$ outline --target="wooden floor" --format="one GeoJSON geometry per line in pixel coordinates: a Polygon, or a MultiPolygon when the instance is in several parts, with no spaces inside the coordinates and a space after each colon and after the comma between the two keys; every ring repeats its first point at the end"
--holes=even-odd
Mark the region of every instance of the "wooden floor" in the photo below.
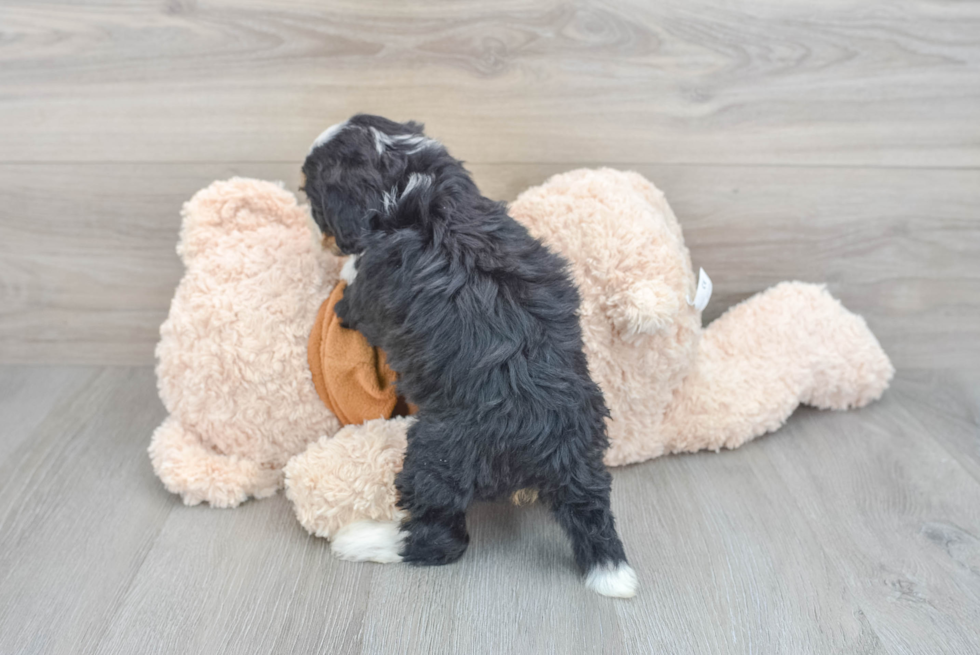
{"type": "Polygon", "coordinates": [[[0,654],[65,653],[980,653],[980,3],[942,0],[688,0],[501,0],[496,2],[249,0],[5,0],[0,6],[0,654]],[[153,477],[145,447],[163,415],[151,366],[157,333],[182,270],[175,252],[181,202],[214,179],[237,175],[283,180],[293,190],[309,143],[321,130],[358,110],[420,120],[470,167],[486,195],[504,200],[558,172],[589,165],[638,170],[663,188],[683,226],[695,265],[708,270],[716,289],[704,319],[782,279],[822,282],[851,309],[864,315],[900,371],[885,399],[861,411],[836,414],[802,409],[778,433],[731,452],[665,458],[614,472],[614,505],[642,590],[632,602],[606,600],[583,590],[567,542],[539,507],[478,506],[468,517],[474,542],[461,563],[435,570],[334,561],[325,542],[303,533],[282,495],[228,511],[182,507],[153,477]]]}
{"type": "Polygon", "coordinates": [[[613,504],[642,589],[632,601],[608,600],[585,590],[576,571],[568,543],[541,508],[480,505],[469,516],[473,544],[459,564],[432,569],[335,561],[326,542],[306,535],[282,495],[229,510],[185,507],[154,478],[145,452],[147,435],[163,417],[150,367],[21,367],[0,368],[0,423],[6,427],[0,455],[0,653],[737,653],[980,653],[980,454],[978,432],[980,373],[902,372],[884,400],[859,412],[831,413],[802,409],[780,432],[731,452],[669,457],[614,471],[613,504]]]}

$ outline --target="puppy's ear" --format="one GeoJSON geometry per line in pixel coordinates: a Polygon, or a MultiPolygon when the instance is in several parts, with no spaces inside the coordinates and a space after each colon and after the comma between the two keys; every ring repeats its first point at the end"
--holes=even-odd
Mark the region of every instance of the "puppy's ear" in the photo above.
{"type": "Polygon", "coordinates": [[[315,149],[308,157],[303,169],[306,178],[304,188],[310,200],[315,220],[324,232],[335,237],[339,248],[346,253],[358,253],[363,249],[362,240],[368,228],[368,218],[379,208],[384,181],[380,157],[369,134],[363,130],[345,130],[341,137],[331,142],[331,147],[315,149]]]}

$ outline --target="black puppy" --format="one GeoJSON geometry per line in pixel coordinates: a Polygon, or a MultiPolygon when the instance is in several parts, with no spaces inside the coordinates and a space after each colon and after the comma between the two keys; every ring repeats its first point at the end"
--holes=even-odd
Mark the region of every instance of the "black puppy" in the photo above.
{"type": "Polygon", "coordinates": [[[578,319],[579,297],[563,259],[551,252],[507,214],[505,207],[482,196],[464,167],[415,123],[398,123],[376,116],[358,115],[325,131],[315,142],[303,166],[306,193],[326,244],[351,257],[343,273],[350,283],[335,310],[345,325],[360,331],[372,345],[382,348],[398,378],[398,391],[418,407],[417,420],[409,429],[404,467],[395,481],[405,519],[400,525],[360,521],[341,530],[331,543],[335,554],[346,559],[442,565],[459,559],[468,545],[465,512],[472,501],[501,498],[521,489],[535,489],[571,538],[575,557],[590,587],[603,595],[628,597],[636,593],[636,576],[626,560],[610,508],[610,477],[601,460],[608,443],[604,420],[608,414],[601,391],[589,376],[578,319]]]}

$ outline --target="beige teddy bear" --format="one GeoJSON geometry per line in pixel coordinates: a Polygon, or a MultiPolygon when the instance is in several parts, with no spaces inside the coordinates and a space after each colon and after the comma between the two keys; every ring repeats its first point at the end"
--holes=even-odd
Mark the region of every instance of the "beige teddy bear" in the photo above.
{"type": "MultiPolygon", "coordinates": [[[[170,415],[154,434],[150,448],[154,469],[169,491],[180,494],[186,503],[232,508],[249,497],[270,496],[285,482],[298,518],[308,531],[328,538],[350,521],[396,517],[394,478],[401,465],[410,418],[381,419],[343,427],[318,397],[308,365],[307,346],[318,308],[338,281],[342,261],[323,251],[307,212],[279,185],[235,178],[210,185],[185,205],[179,252],[188,268],[176,292],[157,350],[160,393],[170,415]]],[[[604,391],[610,411],[608,465],[638,462],[669,452],[730,448],[779,427],[800,402],[834,410],[861,406],[881,395],[894,370],[862,319],[848,312],[820,286],[785,282],[736,306],[702,332],[700,310],[691,304],[697,287],[679,225],[661,192],[638,174],[604,169],[572,171],[525,192],[511,206],[512,215],[569,260],[582,295],[581,318],[590,370],[604,391]]]]}

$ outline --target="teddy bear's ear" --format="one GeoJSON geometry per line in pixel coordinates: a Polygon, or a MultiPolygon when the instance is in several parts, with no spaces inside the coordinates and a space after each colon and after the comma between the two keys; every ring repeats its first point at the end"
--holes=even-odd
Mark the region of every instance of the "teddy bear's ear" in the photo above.
{"type": "Polygon", "coordinates": [[[213,252],[227,235],[255,232],[273,225],[305,233],[310,229],[307,212],[299,206],[295,196],[280,183],[236,177],[226,180],[216,181],[198,192],[183,205],[180,238],[177,248],[178,253],[186,263],[202,253],[213,252]]]}
{"type": "Polygon", "coordinates": [[[677,292],[660,279],[638,281],[605,300],[606,309],[616,328],[625,337],[631,337],[643,334],[655,334],[672,324],[676,319],[680,306],[680,302],[677,292]]]}

